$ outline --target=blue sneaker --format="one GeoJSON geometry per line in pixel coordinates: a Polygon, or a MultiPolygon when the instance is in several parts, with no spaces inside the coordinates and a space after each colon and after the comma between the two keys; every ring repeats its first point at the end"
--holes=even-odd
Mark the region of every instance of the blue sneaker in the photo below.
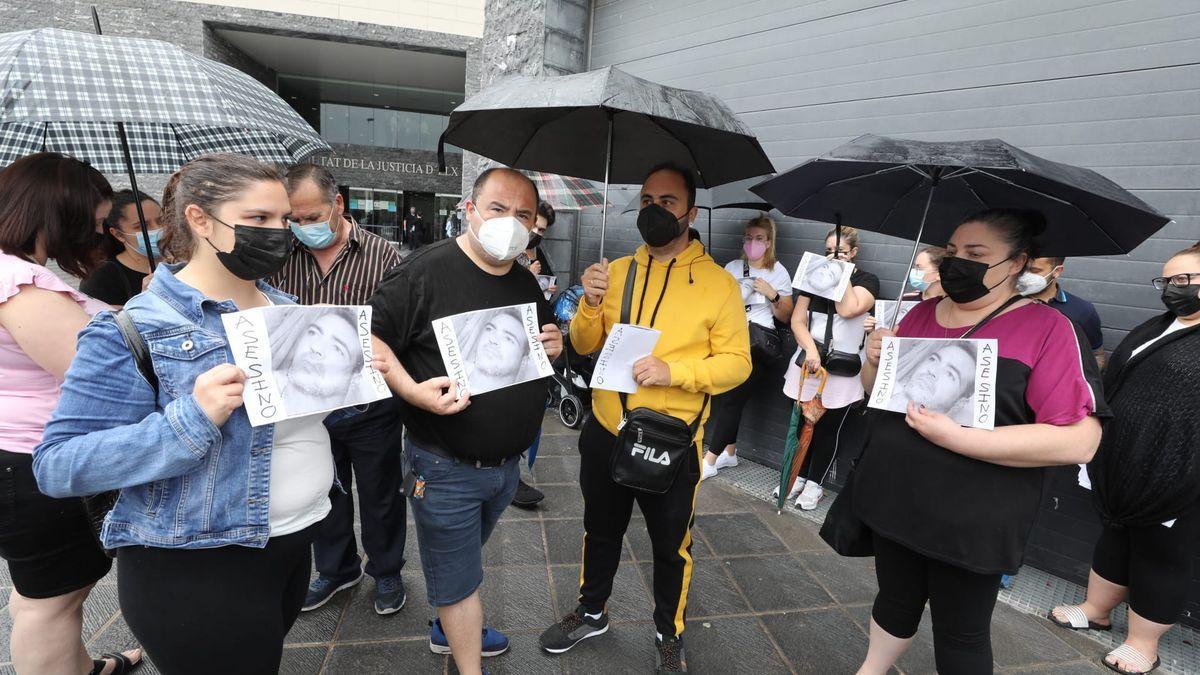
{"type": "Polygon", "coordinates": [[[1002,575],[1001,582],[1001,587],[1006,590],[1012,588],[1015,576],[1015,575],[1006,575],[1002,575]]]}
{"type": "Polygon", "coordinates": [[[360,567],[356,574],[340,578],[320,575],[310,583],[306,597],[301,611],[306,612],[314,610],[324,605],[335,595],[339,592],[357,585],[363,577],[363,573],[360,567]]]}
{"type": "Polygon", "coordinates": [[[396,613],[402,609],[406,601],[406,591],[402,580],[399,574],[382,576],[376,579],[374,610],[379,615],[384,616],[396,613]]]}
{"type": "MultiPolygon", "coordinates": [[[[486,657],[492,657],[500,655],[507,651],[509,647],[509,639],[503,634],[489,627],[484,627],[482,635],[482,647],[481,656],[486,657]]],[[[440,623],[440,619],[436,619],[430,622],[431,630],[429,646],[432,653],[442,655],[450,655],[451,651],[448,641],[440,623]]]]}

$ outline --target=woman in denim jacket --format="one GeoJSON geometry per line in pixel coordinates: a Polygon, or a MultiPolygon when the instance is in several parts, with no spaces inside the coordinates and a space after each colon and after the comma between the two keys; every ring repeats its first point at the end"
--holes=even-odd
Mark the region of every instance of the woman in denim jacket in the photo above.
{"type": "Polygon", "coordinates": [[[158,385],[157,391],[142,377],[110,313],[101,313],[79,336],[77,355],[67,373],[60,402],[33,460],[40,489],[54,497],[83,496],[120,488],[120,496],[100,535],[106,547],[117,550],[120,606],[129,626],[162,673],[265,673],[278,671],[284,638],[299,613],[309,580],[313,531],[330,509],[328,494],[335,477],[329,438],[320,415],[252,428],[242,405],[244,373],[233,364],[221,315],[271,304],[292,304],[292,299],[258,280],[275,273],[286,260],[293,244],[286,220],[291,208],[278,170],[241,155],[210,155],[190,162],[173,178],[174,194],[168,194],[164,253],[182,263],[160,265],[148,289],[125,305],[148,346],[158,385]]]}

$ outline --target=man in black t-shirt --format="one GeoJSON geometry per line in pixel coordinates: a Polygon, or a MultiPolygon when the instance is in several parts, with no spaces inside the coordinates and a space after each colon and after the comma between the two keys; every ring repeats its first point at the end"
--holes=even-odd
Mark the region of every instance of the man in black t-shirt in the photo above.
{"type": "Polygon", "coordinates": [[[531,303],[536,304],[541,341],[550,360],[562,351],[562,336],[535,278],[512,262],[527,246],[538,203],[537,189],[525,175],[508,169],[492,169],[479,176],[466,205],[466,231],[456,239],[441,241],[412,254],[385,277],[371,301],[376,349],[395,354],[386,380],[402,401],[402,415],[408,431],[405,446],[407,492],[415,522],[430,604],[438,608],[439,619],[432,628],[430,647],[436,654],[452,653],[460,673],[480,674],[480,656],[496,655],[507,649],[508,639],[493,629],[483,629],[483,609],[478,590],[482,580],[482,547],[518,486],[520,454],[531,444],[541,424],[545,408],[546,381],[532,380],[472,397],[448,377],[439,343],[447,335],[435,333],[432,322],[467,312],[531,303]]]}

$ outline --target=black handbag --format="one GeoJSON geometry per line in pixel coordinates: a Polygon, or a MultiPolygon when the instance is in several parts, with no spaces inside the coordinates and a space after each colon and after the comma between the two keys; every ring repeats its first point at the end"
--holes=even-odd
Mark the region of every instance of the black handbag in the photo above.
{"type": "Polygon", "coordinates": [[[874,555],[872,530],[852,512],[853,489],[855,468],[861,459],[861,452],[858,458],[853,459],[843,485],[830,507],[819,531],[819,536],[839,555],[847,557],[869,557],[874,555]]]}
{"type": "MultiPolygon", "coordinates": [[[[134,359],[140,373],[157,393],[158,389],[158,381],[153,369],[149,350],[145,342],[127,311],[123,309],[114,314],[115,322],[127,347],[134,359]]],[[[103,548],[100,536],[105,518],[115,505],[120,494],[120,490],[110,490],[99,494],[81,498],[96,544],[103,548]]],[[[104,549],[109,556],[113,558],[113,552],[104,549]]]]}
{"type": "MultiPolygon", "coordinates": [[[[782,337],[777,329],[765,327],[749,320],[749,335],[752,358],[757,361],[773,361],[783,356],[782,337]]],[[[743,260],[743,278],[751,278],[749,265],[747,261],[743,260]]],[[[747,305],[745,310],[750,311],[751,306],[747,305]]]]}
{"type": "MultiPolygon", "coordinates": [[[[610,473],[613,481],[619,485],[654,494],[663,494],[670,490],[683,466],[689,463],[690,457],[697,456],[695,438],[710,397],[705,395],[704,401],[695,421],[690,425],[675,417],[644,407],[628,410],[628,396],[623,391],[620,395],[622,410],[622,420],[618,427],[616,440],[610,462],[610,473]]],[[[628,323],[637,266],[636,260],[630,267],[625,284],[621,310],[621,323],[628,323]]]]}
{"type": "MultiPolygon", "coordinates": [[[[832,302],[830,304],[826,316],[825,332],[823,341],[814,340],[822,365],[829,374],[850,377],[856,376],[860,373],[862,365],[860,354],[856,352],[846,352],[832,348],[833,342],[833,323],[834,315],[832,302]]],[[[802,367],[806,355],[802,350],[795,363],[802,367]]],[[[808,313],[809,317],[808,326],[812,325],[812,313],[811,308],[808,313]]],[[[865,341],[865,332],[863,341],[860,345],[860,350],[865,341]]]]}

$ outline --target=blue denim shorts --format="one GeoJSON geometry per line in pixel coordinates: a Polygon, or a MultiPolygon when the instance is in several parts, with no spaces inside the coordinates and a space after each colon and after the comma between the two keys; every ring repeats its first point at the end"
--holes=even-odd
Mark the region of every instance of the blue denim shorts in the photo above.
{"type": "Polygon", "coordinates": [[[422,449],[406,438],[405,445],[405,472],[412,470],[425,481],[422,498],[410,497],[409,502],[415,525],[429,604],[438,607],[456,604],[473,594],[483,581],[482,549],[504,510],[511,502],[517,488],[520,474],[519,455],[512,457],[501,466],[477,468],[474,463],[447,458],[422,449]]]}

